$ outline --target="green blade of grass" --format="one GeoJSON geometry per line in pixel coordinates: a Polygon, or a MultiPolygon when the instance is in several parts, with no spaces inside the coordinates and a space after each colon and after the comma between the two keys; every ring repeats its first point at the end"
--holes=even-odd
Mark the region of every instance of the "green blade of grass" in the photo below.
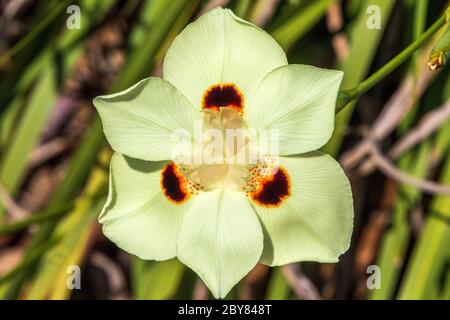
{"type": "MultiPolygon", "coordinates": [[[[391,225],[384,235],[381,243],[378,257],[376,263],[382,271],[381,288],[370,292],[369,299],[378,300],[392,299],[399,280],[400,274],[405,262],[407,248],[411,234],[411,230],[408,218],[408,214],[418,203],[423,195],[419,190],[403,185],[399,185],[392,212],[391,225]]],[[[398,160],[398,167],[418,177],[425,177],[429,169],[429,153],[431,150],[431,142],[429,139],[420,145],[419,150],[413,150],[405,154],[398,160]]],[[[427,9],[426,1],[422,0],[417,0],[415,3],[413,36],[415,41],[422,34],[425,28],[425,24],[427,9]]],[[[406,133],[413,125],[413,120],[416,118],[418,106],[404,118],[399,127],[399,132],[406,133]]],[[[419,64],[423,59],[420,58],[420,52],[416,52],[412,60],[411,69],[414,76],[414,83],[416,83],[418,78],[419,64]]]]}
{"type": "Polygon", "coordinates": [[[147,38],[148,34],[142,34],[142,28],[137,28],[137,34],[131,36],[134,42],[133,50],[130,53],[123,71],[120,76],[120,81],[116,83],[112,91],[117,91],[125,89],[126,87],[142,78],[147,77],[155,62],[151,57],[155,56],[160,46],[175,20],[184,9],[189,8],[197,2],[179,0],[169,1],[156,0],[144,3],[146,6],[142,9],[143,14],[142,19],[152,34],[152,42],[147,38]],[[146,55],[141,54],[145,51],[146,55]],[[135,43],[139,40],[139,44],[135,43]]]}
{"type": "Polygon", "coordinates": [[[28,38],[26,42],[26,50],[19,50],[16,55],[8,67],[8,72],[5,72],[0,79],[0,116],[4,113],[12,100],[20,91],[19,87],[23,86],[24,78],[29,78],[30,75],[35,76],[40,73],[40,63],[52,49],[46,44],[50,43],[54,46],[54,41],[58,36],[62,27],[64,26],[64,16],[60,11],[64,9],[63,2],[56,0],[51,0],[43,2],[37,2],[36,8],[33,12],[33,18],[30,24],[29,29],[33,36],[28,38]],[[49,15],[53,15],[56,19],[50,19],[38,34],[32,31],[40,28],[38,27],[46,20],[49,15]],[[29,69],[34,69],[38,73],[28,72],[29,69]]]}
{"type": "Polygon", "coordinates": [[[266,299],[271,300],[283,300],[288,299],[291,294],[291,291],[289,286],[284,275],[282,273],[278,266],[272,270],[272,272],[267,290],[266,299]]]}
{"type": "MultiPolygon", "coordinates": [[[[343,61],[338,64],[338,69],[344,71],[344,78],[341,87],[345,89],[355,86],[366,77],[374,58],[376,52],[393,8],[395,2],[390,0],[365,0],[356,19],[352,24],[348,32],[350,44],[350,49],[348,57],[343,61]],[[365,9],[370,5],[377,5],[380,9],[381,29],[369,30],[367,27],[367,20],[368,16],[365,9]]],[[[343,139],[343,134],[352,115],[356,102],[352,102],[336,116],[334,133],[328,143],[324,146],[323,151],[334,156],[339,152],[343,139]]]]}
{"type": "Polygon", "coordinates": [[[85,249],[88,244],[92,229],[95,226],[97,215],[107,197],[104,197],[94,202],[93,197],[104,185],[107,180],[107,174],[103,169],[97,168],[92,171],[86,186],[85,190],[77,200],[75,207],[71,213],[61,220],[51,238],[58,243],[45,253],[40,260],[35,275],[30,282],[30,286],[23,298],[32,300],[49,298],[60,299],[69,297],[70,292],[66,284],[68,274],[66,272],[67,268],[72,265],[76,265],[80,266],[83,260],[85,249]]]}
{"type": "Polygon", "coordinates": [[[4,63],[6,59],[10,59],[14,57],[20,51],[25,49],[32,40],[36,38],[39,33],[40,33],[55,20],[60,17],[62,13],[68,6],[68,5],[75,0],[67,0],[58,3],[52,8],[48,14],[43,17],[43,19],[38,22],[36,26],[35,26],[18,42],[11,48],[0,56],[0,65],[4,63]]]}
{"type": "MultiPolygon", "coordinates": [[[[394,296],[394,291],[398,284],[403,264],[403,259],[406,254],[411,232],[409,218],[409,214],[418,203],[422,195],[418,191],[408,187],[402,187],[394,205],[393,220],[393,224],[384,237],[377,263],[380,267],[383,273],[381,289],[373,291],[370,296],[373,299],[392,299],[394,296]]],[[[399,166],[408,172],[412,172],[416,176],[425,178],[430,168],[431,163],[440,163],[446,156],[450,147],[450,123],[441,127],[438,131],[435,136],[427,139],[418,146],[418,152],[412,151],[403,156],[399,162],[399,166]]],[[[442,79],[437,79],[434,84],[442,94],[442,99],[437,99],[434,103],[438,104],[447,99],[450,92],[450,77],[443,75],[442,79]]],[[[405,118],[402,124],[407,124],[399,129],[405,134],[412,125],[411,119],[405,118]]],[[[423,104],[425,107],[428,102],[425,98],[423,104]]],[[[417,118],[419,111],[416,111],[417,118]]],[[[424,60],[420,57],[418,60],[424,60]]]]}
{"type": "MultiPolygon", "coordinates": [[[[59,203],[71,199],[80,189],[83,184],[90,169],[95,162],[97,153],[104,142],[104,138],[102,129],[102,125],[98,116],[96,116],[93,121],[90,128],[83,141],[77,149],[72,159],[71,164],[64,179],[61,183],[52,199],[51,203],[59,203]]],[[[132,63],[147,59],[146,67],[154,65],[155,55],[154,47],[158,48],[165,38],[170,29],[170,24],[164,24],[165,28],[157,30],[160,32],[151,32],[154,30],[148,30],[147,36],[141,40],[147,42],[146,46],[138,43],[129,55],[138,59],[130,61],[125,68],[129,68],[132,63]]],[[[38,231],[33,237],[25,253],[25,258],[33,254],[35,250],[48,240],[58,221],[54,221],[42,225],[38,231]]],[[[12,281],[8,283],[8,287],[0,296],[1,298],[11,299],[17,296],[20,292],[21,287],[29,276],[33,274],[34,269],[30,268],[18,276],[12,281]]],[[[141,78],[142,73],[150,73],[151,69],[146,70],[133,67],[134,73],[127,71],[121,73],[114,87],[111,91],[113,92],[129,86],[141,78]]],[[[171,17],[166,18],[174,22],[180,11],[170,10],[171,17]]],[[[163,15],[169,15],[169,12],[159,12],[163,15]]],[[[141,14],[148,14],[144,10],[141,14]]],[[[193,3],[189,2],[188,7],[193,3]]]]}
{"type": "MultiPolygon", "coordinates": [[[[382,276],[380,289],[372,290],[369,295],[369,299],[378,300],[392,299],[406,258],[406,252],[411,233],[408,213],[417,205],[420,200],[422,195],[420,191],[414,188],[404,185],[399,186],[396,198],[393,208],[391,226],[386,232],[383,238],[379,255],[375,263],[380,267],[382,276]]],[[[422,144],[418,151],[412,151],[403,156],[399,163],[400,168],[409,172],[413,175],[419,177],[425,177],[429,168],[429,156],[431,149],[430,141],[422,144]]]]}
{"type": "MultiPolygon", "coordinates": [[[[405,277],[400,289],[399,295],[399,299],[431,299],[430,293],[433,292],[433,287],[439,287],[440,274],[444,267],[447,256],[448,246],[450,242],[450,229],[448,221],[450,221],[450,197],[438,196],[434,199],[431,210],[428,217],[427,217],[423,231],[414,249],[411,260],[408,266],[405,277]]],[[[444,172],[441,181],[444,184],[450,184],[450,159],[448,159],[444,168],[444,172]]]]}
{"type": "Polygon", "coordinates": [[[29,102],[14,134],[12,142],[7,150],[0,169],[0,179],[5,187],[11,194],[15,194],[25,174],[25,168],[28,160],[27,156],[38,141],[41,131],[55,102],[57,89],[56,69],[52,67],[41,76],[29,99],[29,102]]]}
{"type": "Polygon", "coordinates": [[[271,32],[272,35],[284,49],[288,49],[290,47],[319,21],[324,16],[329,5],[338,0],[317,0],[308,5],[305,9],[300,11],[294,16],[271,32]]]}
{"type": "MultiPolygon", "coordinates": [[[[447,268],[446,277],[445,275],[444,285],[440,299],[445,300],[450,300],[450,268],[447,268]]],[[[448,249],[448,255],[447,260],[450,260],[450,246],[448,249]]]]}
{"type": "Polygon", "coordinates": [[[141,300],[156,300],[169,299],[174,297],[181,282],[186,267],[176,259],[157,262],[151,261],[145,261],[138,258],[133,258],[132,270],[133,288],[132,286],[133,298],[141,300]]]}
{"type": "Polygon", "coordinates": [[[239,0],[235,2],[234,7],[234,11],[236,15],[243,18],[247,18],[247,15],[249,11],[250,6],[252,3],[252,1],[250,0],[239,0]]]}
{"type": "MultiPolygon", "coordinates": [[[[62,36],[59,43],[55,49],[51,49],[46,55],[45,61],[42,65],[41,74],[29,98],[22,116],[14,131],[13,138],[4,154],[0,169],[0,180],[7,190],[14,195],[24,178],[28,155],[37,143],[41,133],[56,100],[61,84],[59,79],[61,75],[64,79],[73,67],[82,50],[82,43],[72,47],[73,40],[89,30],[98,21],[102,18],[115,2],[114,0],[104,1],[88,1],[84,0],[81,4],[85,12],[82,16],[82,23],[85,29],[66,30],[62,36]],[[57,55],[63,58],[62,64],[56,60],[57,55]]],[[[0,210],[0,217],[4,214],[4,210],[0,210]]]]}

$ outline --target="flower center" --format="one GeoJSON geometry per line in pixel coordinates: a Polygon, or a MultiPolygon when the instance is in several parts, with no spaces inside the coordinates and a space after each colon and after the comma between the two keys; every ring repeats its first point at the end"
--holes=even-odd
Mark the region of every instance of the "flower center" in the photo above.
{"type": "Polygon", "coordinates": [[[241,190],[249,175],[249,152],[250,144],[247,135],[247,127],[245,122],[239,113],[234,108],[226,107],[221,107],[217,112],[207,108],[203,112],[202,138],[196,141],[193,161],[188,164],[180,163],[181,171],[184,177],[198,185],[205,191],[225,187],[229,189],[234,189],[241,190]]]}
{"type": "Polygon", "coordinates": [[[258,133],[253,132],[247,125],[242,116],[243,104],[243,96],[237,87],[233,84],[220,84],[211,86],[205,93],[202,101],[203,119],[199,131],[200,139],[194,132],[193,144],[190,140],[188,147],[183,150],[190,154],[181,158],[189,161],[178,161],[168,164],[163,170],[161,176],[161,185],[165,195],[171,202],[178,204],[185,202],[192,193],[224,188],[231,190],[245,192],[254,203],[266,207],[277,207],[290,195],[290,179],[285,169],[279,168],[276,156],[266,156],[274,153],[262,151],[258,133]]]}

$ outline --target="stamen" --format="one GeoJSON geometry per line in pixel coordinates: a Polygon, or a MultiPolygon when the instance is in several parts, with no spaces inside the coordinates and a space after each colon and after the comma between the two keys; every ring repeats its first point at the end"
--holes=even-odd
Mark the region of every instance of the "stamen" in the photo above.
{"type": "Polygon", "coordinates": [[[188,181],[184,179],[180,172],[179,168],[175,163],[170,163],[163,168],[161,172],[161,187],[166,198],[171,202],[176,204],[180,204],[186,201],[191,195],[190,188],[188,181]]]}
{"type": "Polygon", "coordinates": [[[241,113],[243,112],[243,95],[240,91],[235,84],[229,83],[225,84],[216,84],[207,89],[204,95],[202,101],[202,108],[211,110],[215,111],[219,111],[221,107],[227,107],[232,108],[237,111],[241,113]]]}
{"type": "Polygon", "coordinates": [[[284,200],[290,196],[291,192],[290,190],[291,186],[289,176],[284,168],[280,167],[275,173],[270,175],[261,175],[258,169],[254,170],[252,173],[254,178],[249,181],[253,187],[253,191],[249,192],[250,198],[257,204],[264,207],[277,207],[281,205],[284,200]]]}

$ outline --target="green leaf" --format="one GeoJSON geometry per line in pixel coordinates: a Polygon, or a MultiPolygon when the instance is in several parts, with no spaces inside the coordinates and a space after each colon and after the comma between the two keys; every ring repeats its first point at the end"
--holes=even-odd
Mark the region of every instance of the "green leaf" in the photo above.
{"type": "Polygon", "coordinates": [[[133,285],[132,289],[134,298],[141,300],[161,300],[173,298],[177,291],[182,279],[186,267],[176,259],[173,259],[159,262],[149,261],[145,261],[138,258],[134,258],[132,264],[132,273],[133,285]]]}
{"type": "MultiPolygon", "coordinates": [[[[345,60],[339,63],[337,69],[344,71],[344,77],[341,89],[347,89],[356,86],[367,74],[369,70],[388,21],[395,2],[391,0],[364,0],[360,7],[361,9],[356,19],[352,24],[349,31],[350,50],[348,55],[345,60]],[[367,15],[366,8],[370,5],[377,5],[380,9],[380,17],[382,26],[380,30],[371,30],[367,28],[367,15]]],[[[354,101],[336,116],[335,129],[332,137],[326,146],[321,150],[335,157],[340,149],[343,139],[343,135],[354,109],[355,103],[354,101]]]]}
{"type": "Polygon", "coordinates": [[[303,10],[301,10],[294,16],[277,28],[271,32],[274,37],[284,49],[288,49],[290,47],[319,21],[325,14],[330,4],[331,4],[337,0],[317,0],[312,2],[303,10]]]}

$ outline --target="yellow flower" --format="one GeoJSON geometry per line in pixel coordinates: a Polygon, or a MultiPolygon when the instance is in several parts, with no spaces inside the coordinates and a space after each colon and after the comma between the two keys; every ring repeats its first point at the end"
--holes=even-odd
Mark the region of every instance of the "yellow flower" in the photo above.
{"type": "Polygon", "coordinates": [[[173,42],[164,60],[163,79],[149,78],[120,93],[95,98],[94,103],[101,117],[107,139],[116,153],[111,162],[109,197],[99,218],[105,235],[125,250],[143,259],[162,260],[176,257],[199,275],[216,297],[222,297],[259,262],[273,266],[299,261],[336,262],[349,245],[353,226],[352,196],[348,180],[337,162],[329,156],[317,151],[331,136],[334,126],[334,112],[337,95],[343,75],[340,71],[328,70],[302,65],[289,65],[282,49],[266,32],[234,15],[230,10],[219,8],[207,13],[184,29],[173,42]],[[236,134],[230,141],[228,133],[236,134]]]}

